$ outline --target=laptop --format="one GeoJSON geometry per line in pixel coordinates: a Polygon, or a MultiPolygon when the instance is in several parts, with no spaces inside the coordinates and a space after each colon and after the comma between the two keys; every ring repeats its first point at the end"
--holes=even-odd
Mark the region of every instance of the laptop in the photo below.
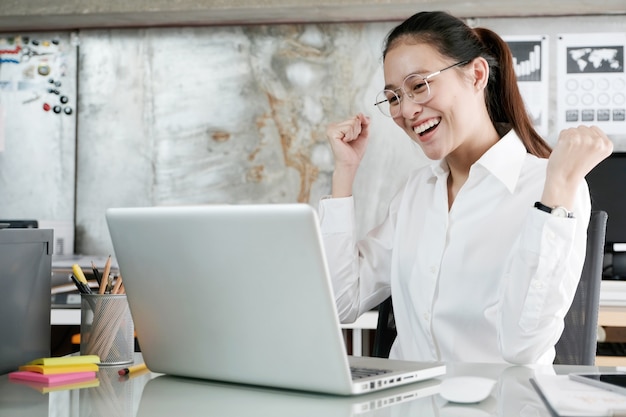
{"type": "Polygon", "coordinates": [[[316,213],[308,204],[246,204],[129,208],[111,208],[106,211],[106,218],[120,272],[122,276],[144,360],[150,371],[178,376],[342,395],[359,394],[428,379],[445,374],[446,368],[444,363],[421,363],[347,355],[335,304],[316,213]]]}

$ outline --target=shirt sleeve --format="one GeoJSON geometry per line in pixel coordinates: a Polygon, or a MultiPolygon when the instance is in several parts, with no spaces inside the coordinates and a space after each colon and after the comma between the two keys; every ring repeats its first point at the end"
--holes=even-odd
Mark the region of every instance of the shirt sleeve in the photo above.
{"type": "Polygon", "coordinates": [[[499,339],[503,357],[509,362],[521,364],[535,363],[556,344],[563,330],[563,320],[573,300],[581,274],[586,252],[587,229],[591,211],[591,206],[587,184],[584,180],[578,191],[574,209],[574,219],[556,217],[535,208],[530,208],[521,235],[508,260],[500,299],[499,320],[499,339]]]}
{"type": "Polygon", "coordinates": [[[361,314],[373,308],[390,295],[390,276],[395,217],[395,208],[396,204],[392,203],[388,217],[382,224],[373,230],[362,241],[357,241],[355,222],[354,201],[352,197],[344,198],[323,198],[319,204],[319,211],[322,236],[340,321],[344,323],[354,322],[361,314]]]}

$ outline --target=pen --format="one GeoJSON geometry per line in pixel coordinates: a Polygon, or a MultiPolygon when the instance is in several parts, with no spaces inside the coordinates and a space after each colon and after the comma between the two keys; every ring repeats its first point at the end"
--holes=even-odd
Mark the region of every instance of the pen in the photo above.
{"type": "Polygon", "coordinates": [[[124,368],[118,371],[118,374],[122,376],[127,375],[134,373],[136,373],[147,369],[147,367],[145,363],[140,364],[136,365],[126,368],[124,368]]]}
{"type": "Polygon", "coordinates": [[[70,277],[74,283],[80,293],[82,293],[87,294],[92,293],[91,288],[87,285],[81,282],[80,281],[74,274],[70,274],[70,277]]]}
{"type": "Polygon", "coordinates": [[[87,281],[81,267],[77,264],[73,264],[72,266],[72,270],[74,274],[75,277],[82,283],[86,285],[87,285],[87,281]]]}

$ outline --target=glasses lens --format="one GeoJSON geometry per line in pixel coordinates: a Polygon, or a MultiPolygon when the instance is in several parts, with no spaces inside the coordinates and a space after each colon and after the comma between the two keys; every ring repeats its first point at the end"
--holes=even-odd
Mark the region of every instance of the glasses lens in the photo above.
{"type": "Polygon", "coordinates": [[[407,96],[410,100],[416,103],[423,103],[428,100],[430,93],[430,88],[428,82],[420,75],[414,74],[408,76],[405,80],[403,86],[407,96]]]}
{"type": "Polygon", "coordinates": [[[384,115],[390,117],[394,117],[397,113],[399,109],[400,105],[400,97],[394,92],[390,90],[384,90],[377,94],[375,105],[384,115]]]}

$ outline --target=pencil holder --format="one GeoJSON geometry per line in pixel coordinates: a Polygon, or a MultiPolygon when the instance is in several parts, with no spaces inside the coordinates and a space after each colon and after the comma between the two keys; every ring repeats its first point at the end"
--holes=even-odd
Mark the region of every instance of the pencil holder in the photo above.
{"type": "Polygon", "coordinates": [[[125,365],[133,362],[134,346],[134,326],[127,299],[126,294],[81,294],[81,336],[80,351],[81,355],[98,355],[100,359],[100,365],[125,365]]]}

